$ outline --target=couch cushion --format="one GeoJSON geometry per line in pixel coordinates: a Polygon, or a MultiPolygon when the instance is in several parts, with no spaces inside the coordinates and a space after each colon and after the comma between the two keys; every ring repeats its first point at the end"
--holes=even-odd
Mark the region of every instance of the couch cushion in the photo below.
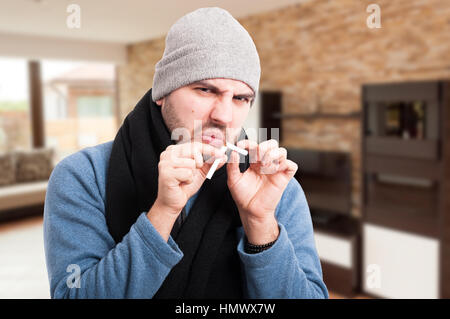
{"type": "Polygon", "coordinates": [[[47,185],[48,187],[48,181],[42,181],[36,182],[24,183],[0,187],[0,211],[33,205],[43,204],[45,200],[47,185]]]}
{"type": "Polygon", "coordinates": [[[16,179],[16,175],[15,158],[13,153],[2,153],[4,154],[0,154],[0,186],[9,185],[15,183],[16,179]]]}
{"type": "Polygon", "coordinates": [[[53,167],[53,162],[54,150],[51,148],[39,148],[30,150],[23,151],[23,150],[15,152],[16,162],[16,182],[30,182],[35,181],[44,180],[48,179],[52,171],[53,167]]]}

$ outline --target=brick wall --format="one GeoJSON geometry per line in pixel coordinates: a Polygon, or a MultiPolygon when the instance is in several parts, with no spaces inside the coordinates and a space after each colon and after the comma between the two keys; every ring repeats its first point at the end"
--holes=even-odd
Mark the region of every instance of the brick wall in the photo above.
{"type": "MultiPolygon", "coordinates": [[[[360,86],[365,83],[450,78],[450,0],[315,0],[277,10],[239,19],[254,39],[261,59],[262,72],[260,90],[279,90],[283,92],[283,113],[347,113],[360,111],[360,86]],[[365,7],[376,2],[381,8],[381,29],[370,29],[365,25],[368,14],[365,7]]],[[[312,119],[292,118],[283,120],[284,145],[327,150],[338,150],[351,152],[353,161],[353,215],[359,215],[360,173],[360,121],[356,118],[327,118],[312,119]]],[[[119,94],[122,120],[139,99],[152,85],[154,65],[161,57],[164,50],[164,38],[160,38],[128,46],[128,63],[119,68],[119,94]]]]}

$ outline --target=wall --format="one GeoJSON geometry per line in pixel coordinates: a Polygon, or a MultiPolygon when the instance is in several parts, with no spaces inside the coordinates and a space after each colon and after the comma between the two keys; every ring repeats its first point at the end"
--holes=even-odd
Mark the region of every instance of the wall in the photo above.
{"type": "MultiPolygon", "coordinates": [[[[283,113],[309,113],[316,112],[345,114],[360,111],[360,86],[365,83],[450,78],[450,0],[379,0],[375,1],[359,0],[316,0],[274,11],[238,19],[253,37],[261,59],[262,72],[260,90],[281,90],[283,94],[283,113]],[[377,3],[381,8],[382,29],[370,29],[365,25],[368,14],[365,9],[369,3],[377,3]]],[[[328,150],[341,150],[352,153],[353,167],[353,215],[360,215],[360,121],[356,118],[328,118],[307,119],[291,118],[283,120],[283,145],[328,150]]],[[[161,38],[128,46],[128,63],[119,68],[120,103],[122,118],[131,110],[139,99],[152,85],[154,65],[161,57],[164,49],[164,39],[161,38]]]]}
{"type": "Polygon", "coordinates": [[[32,60],[37,59],[75,60],[82,61],[98,61],[103,63],[108,62],[122,64],[126,62],[126,46],[123,44],[61,38],[55,37],[48,37],[33,35],[12,34],[0,32],[0,56],[20,57],[32,60]]]}

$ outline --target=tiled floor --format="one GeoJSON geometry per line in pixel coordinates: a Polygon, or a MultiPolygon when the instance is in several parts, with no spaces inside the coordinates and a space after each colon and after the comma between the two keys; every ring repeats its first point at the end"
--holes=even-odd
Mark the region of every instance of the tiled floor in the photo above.
{"type": "MultiPolygon", "coordinates": [[[[42,217],[33,217],[17,221],[0,224],[0,299],[5,298],[50,298],[49,287],[45,263],[43,240],[42,217]]],[[[330,299],[341,299],[346,297],[330,292],[330,299]]],[[[362,296],[356,296],[356,298],[365,298],[362,296]]]]}

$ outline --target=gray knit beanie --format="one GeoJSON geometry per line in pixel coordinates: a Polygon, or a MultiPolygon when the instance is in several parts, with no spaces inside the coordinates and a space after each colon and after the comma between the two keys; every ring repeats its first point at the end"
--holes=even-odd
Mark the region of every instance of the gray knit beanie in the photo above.
{"type": "Polygon", "coordinates": [[[198,9],[180,18],[170,29],[166,37],[166,43],[163,57],[155,66],[155,72],[153,81],[152,96],[153,101],[156,101],[177,89],[200,80],[216,78],[225,78],[239,80],[247,84],[256,94],[258,90],[260,77],[260,62],[256,47],[251,37],[242,25],[226,10],[215,7],[198,9]]]}

